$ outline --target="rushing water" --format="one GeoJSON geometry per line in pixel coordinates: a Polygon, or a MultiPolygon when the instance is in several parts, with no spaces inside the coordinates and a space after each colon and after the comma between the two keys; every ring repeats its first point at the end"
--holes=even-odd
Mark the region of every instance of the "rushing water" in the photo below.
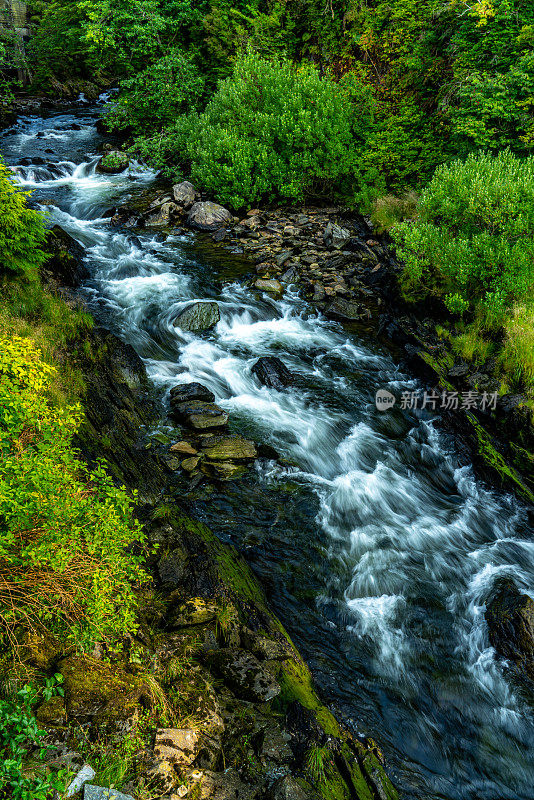
{"type": "Polygon", "coordinates": [[[397,410],[379,414],[373,404],[376,388],[409,389],[415,385],[410,376],[400,373],[390,354],[369,334],[349,334],[316,314],[291,289],[280,302],[248,290],[238,279],[237,259],[231,273],[224,259],[199,247],[193,234],[161,234],[113,229],[104,213],[154,182],[154,175],[139,164],[116,177],[95,174],[100,138],[95,131],[96,110],[87,107],[48,117],[24,117],[3,136],[3,151],[19,180],[49,212],[51,224],[58,223],[85,246],[92,277],[83,289],[91,309],[138,350],[154,383],[165,389],[195,379],[210,387],[239,430],[271,444],[287,459],[288,467],[265,465],[253,479],[198,495],[194,507],[219,533],[242,547],[267,586],[270,599],[305,654],[324,693],[357,731],[376,737],[386,753],[404,797],[504,800],[534,798],[534,722],[531,708],[512,685],[490,647],[484,617],[485,602],[498,576],[513,576],[520,588],[534,594],[534,548],[524,509],[512,499],[483,487],[467,467],[458,467],[452,446],[428,421],[397,410]],[[171,321],[188,301],[208,297],[218,299],[222,319],[214,330],[198,336],[175,329],[171,321]],[[258,385],[250,369],[260,355],[278,355],[297,377],[297,386],[280,392],[258,385]],[[45,164],[16,166],[21,157],[44,158],[45,164]]]}

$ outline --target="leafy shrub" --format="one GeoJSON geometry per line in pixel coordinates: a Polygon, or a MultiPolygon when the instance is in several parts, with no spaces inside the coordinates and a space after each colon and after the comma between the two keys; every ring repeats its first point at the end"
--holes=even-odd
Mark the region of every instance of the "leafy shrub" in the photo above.
{"type": "Polygon", "coordinates": [[[378,198],[373,204],[371,218],[373,225],[380,234],[389,230],[396,224],[414,216],[418,198],[417,194],[413,191],[406,191],[402,196],[388,195],[378,198]]]}
{"type": "Polygon", "coordinates": [[[33,276],[45,260],[45,254],[42,248],[45,242],[46,234],[42,215],[38,212],[27,208],[26,199],[30,194],[18,190],[13,182],[12,175],[4,163],[0,159],[0,273],[5,272],[13,274],[24,274],[28,277],[33,276]]]}
{"type": "MultiPolygon", "coordinates": [[[[0,699],[0,796],[20,800],[47,800],[54,791],[62,793],[66,787],[63,773],[43,773],[29,776],[24,769],[24,760],[30,750],[37,748],[38,759],[43,760],[47,751],[41,742],[46,732],[39,729],[31,707],[36,695],[30,686],[26,685],[18,691],[13,699],[0,699]]],[[[63,693],[61,689],[54,693],[63,693]]],[[[48,697],[53,695],[49,692],[48,697]]]]}
{"type": "Polygon", "coordinates": [[[451,312],[481,310],[490,328],[499,325],[515,303],[531,296],[534,285],[534,157],[520,159],[507,150],[496,156],[485,154],[469,156],[465,162],[457,161],[448,166],[438,168],[432,180],[421,196],[413,223],[405,222],[393,228],[393,235],[405,264],[402,280],[405,295],[414,300],[431,294],[443,299],[451,312]]]}
{"type": "Polygon", "coordinates": [[[72,446],[72,437],[80,425],[82,414],[79,405],[54,407],[48,396],[48,388],[55,369],[42,361],[40,352],[31,340],[16,336],[0,335],[0,625],[3,635],[11,638],[17,625],[32,629],[44,628],[83,648],[91,647],[95,641],[120,636],[135,628],[135,598],[131,583],[145,579],[139,558],[126,550],[143,539],[139,525],[132,520],[130,501],[124,489],[116,489],[101,466],[90,472],[80,463],[72,446]]]}
{"type": "Polygon", "coordinates": [[[132,78],[121,81],[120,96],[116,102],[110,105],[106,120],[108,126],[112,129],[123,129],[131,126],[136,133],[150,133],[172,123],[178,114],[188,111],[195,107],[202,93],[204,82],[190,59],[183,54],[178,48],[174,48],[165,56],[132,78]]]}
{"type": "Polygon", "coordinates": [[[499,359],[506,373],[510,375],[515,386],[525,386],[534,395],[534,304],[517,305],[504,324],[505,332],[505,339],[499,359]]]}
{"type": "MultiPolygon", "coordinates": [[[[369,93],[354,79],[336,83],[328,77],[321,78],[317,70],[310,66],[297,67],[282,59],[271,61],[249,52],[238,60],[232,77],[220,82],[218,90],[201,114],[194,113],[179,119],[163,138],[159,159],[191,164],[191,179],[218,196],[219,200],[237,208],[261,200],[279,198],[298,200],[313,192],[327,193],[342,192],[354,196],[362,184],[358,166],[360,152],[366,132],[372,121],[372,103],[369,93]]],[[[138,144],[142,153],[154,161],[155,140],[149,139],[138,144]]]]}

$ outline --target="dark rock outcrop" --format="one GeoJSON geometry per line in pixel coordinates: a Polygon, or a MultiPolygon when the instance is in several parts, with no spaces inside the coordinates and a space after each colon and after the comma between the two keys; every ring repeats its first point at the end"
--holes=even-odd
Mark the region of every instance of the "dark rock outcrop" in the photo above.
{"type": "Polygon", "coordinates": [[[485,615],[489,630],[490,641],[497,653],[511,662],[518,670],[520,675],[534,681],[534,600],[527,595],[520,592],[512,580],[507,579],[499,582],[487,606],[485,615]]]}
{"type": "Polygon", "coordinates": [[[81,245],[69,234],[58,225],[54,225],[48,233],[46,247],[51,255],[42,267],[42,277],[48,281],[52,280],[64,287],[75,288],[79,286],[82,281],[87,279],[90,275],[89,271],[84,262],[85,251],[81,245]]]}
{"type": "Polygon", "coordinates": [[[253,366],[251,371],[263,385],[280,390],[294,383],[294,377],[291,373],[279,358],[271,356],[266,356],[259,359],[253,366]]]}

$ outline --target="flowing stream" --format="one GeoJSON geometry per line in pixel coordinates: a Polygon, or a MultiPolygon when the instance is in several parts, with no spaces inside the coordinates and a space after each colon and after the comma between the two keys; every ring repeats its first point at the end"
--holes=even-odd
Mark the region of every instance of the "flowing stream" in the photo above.
{"type": "Polygon", "coordinates": [[[499,800],[534,798],[534,720],[531,706],[514,686],[490,647],[484,617],[485,602],[498,576],[512,576],[520,588],[534,595],[534,547],[525,509],[510,497],[483,487],[468,467],[458,465],[453,444],[428,420],[396,409],[380,414],[373,405],[376,388],[413,389],[416,381],[400,371],[389,352],[370,333],[351,333],[318,315],[290,288],[279,302],[248,289],[240,276],[251,268],[189,233],[134,232],[110,227],[106,212],[150,186],[156,177],[139,164],[114,177],[95,173],[101,139],[94,126],[99,109],[82,104],[63,113],[23,117],[2,136],[1,150],[20,182],[49,213],[51,225],[57,223],[84,245],[92,276],[82,290],[94,314],[138,350],[153,382],[167,392],[174,384],[197,380],[214,391],[218,404],[229,411],[234,428],[274,447],[286,460],[287,467],[268,463],[237,484],[202,490],[191,502],[196,513],[242,550],[267,587],[268,596],[309,663],[323,693],[354,730],[377,739],[403,797],[499,800]],[[214,330],[198,335],[177,330],[171,321],[189,300],[217,298],[222,318],[214,330]],[[281,392],[258,385],[250,369],[260,355],[278,355],[297,377],[297,385],[281,392]],[[44,163],[16,166],[28,156],[44,163]]]}

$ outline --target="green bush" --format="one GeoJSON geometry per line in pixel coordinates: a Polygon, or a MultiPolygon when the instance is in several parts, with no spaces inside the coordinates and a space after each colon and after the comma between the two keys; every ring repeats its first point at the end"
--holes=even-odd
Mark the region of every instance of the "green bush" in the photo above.
{"type": "Polygon", "coordinates": [[[124,489],[117,489],[101,467],[89,472],[77,458],[71,439],[81,423],[82,413],[78,404],[55,407],[47,394],[55,369],[42,361],[40,352],[31,339],[7,335],[0,330],[0,635],[12,640],[18,627],[48,631],[83,649],[91,648],[96,640],[110,640],[134,630],[136,605],[132,584],[145,578],[139,558],[130,552],[132,545],[144,539],[139,525],[132,520],[130,499],[124,489]]]}
{"type": "Polygon", "coordinates": [[[136,133],[152,133],[172,123],[179,114],[190,110],[196,106],[203,91],[204,82],[190,59],[179,50],[175,48],[162,58],[132,78],[121,82],[120,96],[116,102],[110,105],[106,120],[108,127],[115,129],[133,128],[136,133]]]}
{"type": "Polygon", "coordinates": [[[442,298],[452,313],[480,310],[490,328],[499,325],[513,305],[531,297],[534,285],[534,157],[520,159],[508,150],[498,155],[478,154],[437,169],[431,182],[423,192],[417,207],[415,221],[402,223],[393,228],[393,235],[405,264],[402,283],[405,294],[409,299],[419,299],[431,295],[442,298]]]}
{"type": "Polygon", "coordinates": [[[43,263],[46,257],[42,248],[46,237],[46,230],[43,224],[43,216],[38,212],[27,208],[26,201],[29,193],[20,191],[13,182],[12,173],[0,159],[0,276],[2,272],[14,275],[24,275],[29,278],[34,277],[39,268],[43,263]]]}
{"type": "Polygon", "coordinates": [[[233,75],[222,82],[202,114],[194,113],[180,119],[163,136],[159,153],[153,138],[138,142],[139,150],[159,166],[166,161],[190,164],[191,179],[217,196],[219,200],[237,208],[260,201],[278,198],[297,200],[314,193],[332,196],[340,193],[355,198],[364,183],[359,171],[359,157],[367,130],[372,125],[372,102],[368,91],[353,78],[336,83],[328,77],[321,77],[316,69],[309,65],[295,66],[283,59],[271,61],[249,52],[237,61],[233,75]]]}
{"type": "MultiPolygon", "coordinates": [[[[0,796],[20,800],[48,800],[53,792],[63,793],[65,789],[65,770],[58,773],[45,772],[43,768],[35,774],[28,774],[24,767],[24,761],[30,751],[37,750],[38,761],[43,761],[48,750],[41,742],[46,733],[39,728],[31,707],[37,695],[30,686],[24,685],[16,694],[14,699],[0,699],[0,796]]],[[[64,690],[53,688],[48,693],[48,698],[54,694],[62,694],[64,690]]]]}

